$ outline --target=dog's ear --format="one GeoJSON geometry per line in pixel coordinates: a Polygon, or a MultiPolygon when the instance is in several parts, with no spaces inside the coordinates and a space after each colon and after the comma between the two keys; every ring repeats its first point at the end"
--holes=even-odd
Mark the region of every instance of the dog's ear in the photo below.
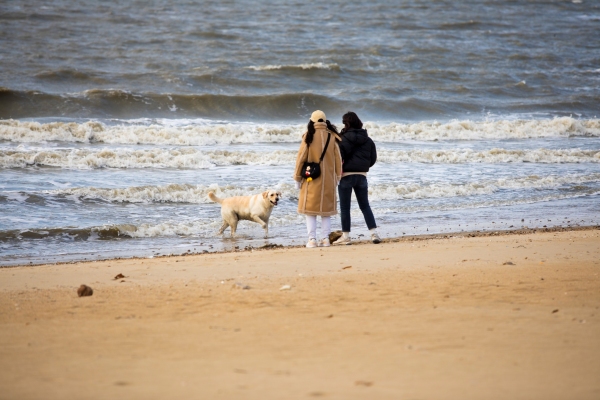
{"type": "Polygon", "coordinates": [[[269,192],[270,191],[266,191],[262,193],[263,198],[266,199],[268,198],[269,192]]]}

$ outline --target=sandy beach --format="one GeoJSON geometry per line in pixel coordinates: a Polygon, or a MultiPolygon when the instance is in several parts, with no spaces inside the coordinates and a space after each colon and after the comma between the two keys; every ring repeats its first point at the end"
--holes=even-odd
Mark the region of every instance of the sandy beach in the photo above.
{"type": "MultiPolygon", "coordinates": [[[[326,1],[173,1],[19,0],[0,3],[0,400],[330,399],[451,400],[600,400],[600,17],[600,1],[326,1]],[[307,187],[297,189],[295,167],[299,149],[305,148],[310,118],[319,109],[341,135],[343,173],[367,173],[368,196],[352,194],[350,225],[333,216],[331,230],[351,230],[352,246],[307,249],[307,219],[298,212],[307,187]],[[220,198],[257,195],[273,190],[281,194],[270,216],[267,239],[261,223],[241,221],[235,237],[216,235],[222,225],[221,205],[208,198],[210,191],[220,198]],[[375,147],[346,148],[361,127],[359,144],[373,142],[375,147]],[[375,225],[383,244],[365,242],[375,225]],[[78,296],[81,285],[90,295],[78,296]]],[[[329,215],[341,210],[347,179],[340,189],[328,183],[329,215]]],[[[319,140],[313,138],[311,161],[320,160],[319,140]]],[[[322,176],[310,186],[329,180],[326,153],[322,176]]]]}
{"type": "Polygon", "coordinates": [[[379,245],[366,244],[318,249],[282,248],[147,259],[132,259],[0,269],[0,399],[163,399],[170,398],[277,399],[316,398],[347,399],[600,399],[600,229],[592,229],[469,237],[465,235],[387,241],[379,245]],[[85,283],[95,290],[91,297],[77,297],[77,287],[85,283]]]}

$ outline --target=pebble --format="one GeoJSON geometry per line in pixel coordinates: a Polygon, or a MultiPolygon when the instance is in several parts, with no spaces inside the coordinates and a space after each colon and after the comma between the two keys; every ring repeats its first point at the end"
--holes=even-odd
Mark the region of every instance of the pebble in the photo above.
{"type": "Polygon", "coordinates": [[[291,288],[291,286],[289,285],[284,285],[278,290],[290,290],[291,288]]]}
{"type": "Polygon", "coordinates": [[[78,288],[77,293],[79,297],[88,296],[94,295],[93,294],[93,289],[90,287],[86,285],[83,284],[78,288]]]}

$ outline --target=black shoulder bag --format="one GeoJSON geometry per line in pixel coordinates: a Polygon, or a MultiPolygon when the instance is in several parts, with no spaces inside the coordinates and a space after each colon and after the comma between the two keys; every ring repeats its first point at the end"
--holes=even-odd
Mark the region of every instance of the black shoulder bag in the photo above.
{"type": "Polygon", "coordinates": [[[328,137],[323,151],[320,158],[319,162],[304,162],[302,175],[308,182],[319,177],[321,173],[320,163],[322,162],[330,141],[331,134],[328,131],[328,137]]]}

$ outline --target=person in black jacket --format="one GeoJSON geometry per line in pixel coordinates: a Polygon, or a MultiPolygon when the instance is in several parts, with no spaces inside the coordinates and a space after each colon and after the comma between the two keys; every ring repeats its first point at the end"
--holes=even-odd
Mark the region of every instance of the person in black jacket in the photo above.
{"type": "Polygon", "coordinates": [[[342,244],[346,245],[351,243],[349,235],[351,224],[350,208],[352,191],[354,190],[359,206],[371,235],[371,241],[376,244],[381,242],[376,230],[377,227],[373,213],[369,204],[368,193],[367,173],[377,160],[376,146],[365,130],[359,117],[353,112],[347,112],[342,119],[344,126],[341,132],[342,140],[339,145],[343,163],[342,168],[342,177],[338,187],[342,228],[342,236],[334,244],[342,244]]]}

